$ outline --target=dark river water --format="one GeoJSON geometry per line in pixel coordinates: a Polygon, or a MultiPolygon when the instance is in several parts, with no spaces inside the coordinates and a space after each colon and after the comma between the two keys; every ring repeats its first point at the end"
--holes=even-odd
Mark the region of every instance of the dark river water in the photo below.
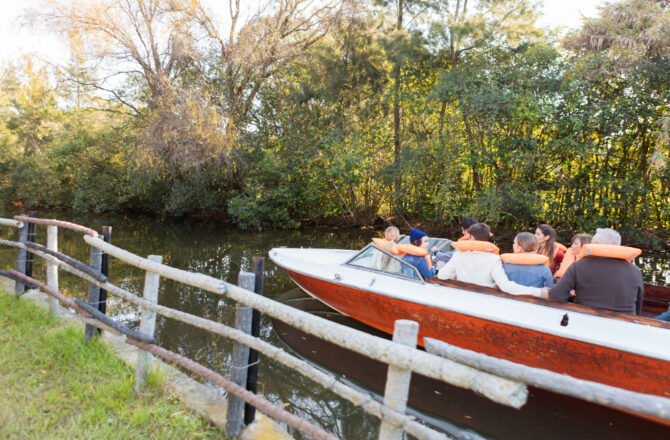
{"type": "MultiPolygon", "coordinates": [[[[362,248],[376,232],[370,229],[351,230],[318,229],[295,231],[242,232],[213,220],[190,219],[163,219],[146,216],[81,215],[67,212],[52,212],[40,211],[38,216],[71,221],[101,231],[103,225],[112,226],[112,244],[141,256],[162,255],[164,264],[190,271],[199,272],[235,283],[240,270],[250,271],[252,256],[266,256],[271,248],[280,246],[355,249],[362,248]]],[[[262,358],[259,370],[259,392],[272,401],[346,440],[372,440],[378,438],[379,421],[348,402],[279,364],[262,358]]],[[[160,345],[192,358],[227,376],[232,344],[223,338],[159,316],[157,324],[156,337],[160,345]]],[[[159,304],[228,324],[233,323],[233,308],[226,298],[161,278],[159,304]]],[[[132,292],[141,293],[144,281],[144,272],[111,258],[109,281],[132,292]]],[[[661,285],[670,285],[670,261],[662,255],[641,257],[637,264],[642,268],[645,281],[661,285]]],[[[274,299],[295,287],[291,280],[266,257],[264,295],[274,299]]],[[[417,413],[417,417],[428,420],[448,431],[452,425],[470,429],[471,438],[529,438],[533,437],[495,433],[489,430],[479,431],[468,424],[468,414],[455,420],[446,420],[434,415],[417,413]]],[[[88,263],[89,248],[77,232],[59,230],[59,251],[88,263]]],[[[108,303],[108,314],[133,326],[138,325],[138,310],[112,296],[108,303]]],[[[61,291],[72,297],[86,298],[87,284],[61,270],[59,274],[61,291]]],[[[273,329],[271,321],[264,316],[261,328],[261,337],[294,353],[304,353],[303,347],[287,345],[273,329]]],[[[16,249],[0,248],[0,270],[15,267],[16,249]]],[[[33,274],[40,280],[46,280],[44,263],[37,257],[33,274]]],[[[14,228],[0,227],[0,237],[15,240],[18,234],[14,228]]],[[[35,242],[46,245],[46,227],[38,226],[35,242]]],[[[512,251],[508,243],[497,243],[506,251],[512,251]]],[[[14,213],[0,211],[1,217],[10,218],[14,213]]],[[[323,365],[337,374],[342,373],[331,365],[323,365]]],[[[385,378],[385,370],[371,373],[385,378]]],[[[528,418],[523,423],[542,423],[528,418]]],[[[301,438],[298,432],[290,432],[296,438],[301,438]]],[[[564,438],[559,432],[555,438],[564,438]]]]}

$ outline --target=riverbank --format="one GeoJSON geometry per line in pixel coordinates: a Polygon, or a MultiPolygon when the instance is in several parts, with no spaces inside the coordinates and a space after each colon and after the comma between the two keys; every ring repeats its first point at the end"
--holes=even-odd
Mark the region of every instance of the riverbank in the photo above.
{"type": "MultiPolygon", "coordinates": [[[[459,222],[449,223],[425,221],[397,216],[391,217],[371,216],[364,220],[353,221],[348,216],[326,222],[302,220],[299,227],[290,229],[301,231],[326,230],[330,231],[341,230],[368,230],[379,236],[388,225],[397,225],[403,234],[409,234],[409,230],[414,227],[419,227],[431,236],[454,239],[462,236],[459,222]]],[[[66,220],[94,227],[98,223],[98,219],[107,217],[144,218],[162,222],[179,221],[214,222],[243,233],[263,232],[242,229],[225,216],[211,212],[202,212],[196,215],[180,216],[158,216],[143,212],[124,212],[96,213],[54,208],[37,209],[38,216],[66,220]]],[[[659,255],[670,254],[670,230],[619,230],[626,245],[639,247],[646,253],[659,255]]],[[[511,245],[516,234],[522,231],[534,232],[535,225],[521,225],[514,227],[491,224],[495,243],[508,247],[511,253],[511,245]]],[[[595,230],[570,229],[556,226],[558,242],[569,244],[573,235],[584,232],[593,234],[595,230]]],[[[10,218],[15,215],[26,214],[31,210],[24,207],[6,206],[0,205],[0,216],[10,218]]],[[[265,228],[265,232],[287,230],[279,228],[265,228]]],[[[603,225],[600,227],[609,227],[612,225],[603,225]]]]}
{"type": "Polygon", "coordinates": [[[163,376],[156,373],[149,375],[146,391],[139,395],[135,395],[133,371],[98,341],[86,345],[80,328],[68,322],[60,322],[46,310],[24,299],[0,291],[0,372],[0,439],[45,438],[83,439],[196,438],[208,439],[221,438],[221,432],[213,424],[203,420],[178,402],[174,395],[167,395],[162,391],[163,376]]]}

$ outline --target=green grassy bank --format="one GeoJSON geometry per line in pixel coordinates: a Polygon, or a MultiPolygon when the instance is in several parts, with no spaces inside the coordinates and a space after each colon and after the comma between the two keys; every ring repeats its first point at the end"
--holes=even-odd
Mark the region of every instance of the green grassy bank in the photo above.
{"type": "Polygon", "coordinates": [[[175,398],[163,394],[160,385],[162,378],[150,374],[146,390],[141,396],[135,395],[133,372],[98,342],[85,344],[82,329],[53,319],[47,311],[29,301],[0,291],[0,439],[193,439],[222,438],[221,432],[178,403],[175,398]]]}

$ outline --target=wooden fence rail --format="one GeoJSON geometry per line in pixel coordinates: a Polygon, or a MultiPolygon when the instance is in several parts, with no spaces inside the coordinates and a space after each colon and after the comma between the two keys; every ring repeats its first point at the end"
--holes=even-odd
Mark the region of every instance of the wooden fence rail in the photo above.
{"type": "MultiPolygon", "coordinates": [[[[164,316],[179,320],[230,338],[250,347],[279,362],[292,368],[356,404],[391,426],[401,429],[422,440],[441,440],[450,438],[444,434],[433,430],[423,425],[404,413],[396,411],[375,400],[372,395],[357,390],[341,382],[334,376],[323,372],[309,364],[262,340],[242,331],[192,315],[149,302],[102,279],[96,270],[92,271],[82,263],[75,266],[66,258],[57,258],[63,255],[43,247],[27,245],[23,243],[0,240],[0,244],[13,246],[23,250],[30,248],[32,252],[54,265],[80,277],[85,280],[147,310],[151,310],[164,316]]],[[[145,270],[149,273],[159,274],[171,279],[218,294],[234,292],[238,295],[252,295],[266,302],[275,303],[252,292],[205,275],[179,270],[138,256],[110,245],[97,238],[97,234],[88,233],[83,239],[97,250],[104,252],[145,270]]],[[[305,431],[304,420],[296,424],[282,418],[278,418],[282,421],[316,438],[335,438],[329,434],[317,433],[320,428],[312,426],[305,431]]],[[[269,415],[276,416],[278,408],[269,412],[266,404],[258,405],[258,396],[248,393],[255,398],[251,399],[244,392],[239,398],[269,415]]],[[[15,271],[10,271],[11,275],[25,282],[35,283],[43,290],[53,292],[49,287],[15,271]]],[[[80,307],[75,307],[79,312],[84,311],[88,325],[98,325],[92,319],[94,309],[87,311],[80,307]]],[[[20,217],[24,221],[40,220],[35,222],[43,225],[52,226],[58,221],[20,217]]],[[[391,348],[394,343],[359,332],[356,332],[386,345],[386,349],[391,348]]],[[[88,229],[68,223],[68,228],[80,232],[88,229]]],[[[295,310],[284,306],[279,317],[295,310]]],[[[112,329],[109,324],[100,323],[99,328],[112,329]]],[[[178,364],[184,366],[190,363],[203,367],[190,360],[178,364]]],[[[453,362],[435,357],[439,362],[451,364],[453,362]]],[[[65,306],[78,306],[72,301],[66,301],[65,306]]],[[[309,315],[306,319],[313,318],[330,323],[331,322],[309,315]]],[[[254,307],[265,313],[269,308],[254,307]]],[[[376,348],[373,353],[378,353],[385,348],[376,348]]],[[[127,335],[127,340],[132,343],[131,337],[127,335]]],[[[153,347],[158,352],[164,349],[153,347]]],[[[234,395],[237,393],[224,387],[234,395]]],[[[61,293],[59,300],[65,298],[61,293]]],[[[136,340],[140,344],[147,344],[136,340]]],[[[371,340],[365,342],[370,345],[371,340]]]]}
{"type": "MultiPolygon", "coordinates": [[[[254,284],[251,278],[241,287],[204,274],[173,268],[151,258],[144,258],[105,242],[95,231],[72,223],[21,216],[17,216],[14,220],[0,219],[0,224],[25,229],[24,223],[32,222],[52,227],[58,225],[84,234],[84,240],[92,249],[92,253],[108,255],[146,271],[148,275],[159,276],[227,297],[248,310],[253,309],[327,341],[389,365],[389,378],[395,377],[396,385],[388,383],[385,402],[393,404],[394,409],[377,401],[369,394],[359,391],[341,382],[335,377],[249,333],[246,322],[235,328],[157,304],[114,285],[100,275],[99,267],[91,267],[57,252],[51,247],[27,244],[24,239],[18,241],[0,240],[0,244],[31,251],[51,264],[69,272],[104,290],[142,308],[231,339],[248,348],[238,354],[236,364],[245,365],[248,361],[250,348],[302,374],[382,420],[381,439],[396,439],[403,430],[421,440],[447,439],[446,435],[423,425],[404,413],[405,383],[412,372],[472,390],[496,402],[519,408],[525,403],[528,395],[527,383],[546,389],[561,392],[560,375],[535,380],[534,372],[515,370],[517,364],[500,364],[497,359],[489,359],[479,356],[475,359],[456,348],[442,345],[434,349],[435,354],[417,350],[407,337],[389,341],[333,322],[277,302],[254,293],[254,284]]],[[[609,387],[606,396],[608,405],[667,419],[670,409],[670,399],[656,396],[641,395],[609,387]]],[[[233,395],[273,417],[279,414],[262,402],[257,406],[259,397],[244,390],[244,378],[237,378],[238,384],[218,376],[213,383],[227,383],[223,387],[233,395]],[[241,388],[246,393],[237,393],[241,388]]],[[[204,367],[190,360],[178,359],[164,349],[127,336],[129,342],[171,360],[187,369],[197,365],[196,371],[204,367]]],[[[330,434],[314,431],[312,427],[277,417],[291,426],[317,438],[331,438],[330,434]]],[[[57,291],[13,270],[7,275],[25,283],[37,285],[43,290],[57,291]]],[[[598,402],[603,394],[584,397],[575,392],[563,393],[598,402]]],[[[241,422],[235,420],[228,432],[236,434],[241,422]]],[[[579,381],[583,385],[602,392],[598,385],[579,381]]],[[[96,317],[101,317],[89,311],[84,315],[96,317]]],[[[215,372],[206,372],[208,380],[215,372]]],[[[572,387],[576,384],[566,382],[565,386],[572,387]]],[[[111,327],[107,324],[100,324],[106,329],[111,327]]]]}

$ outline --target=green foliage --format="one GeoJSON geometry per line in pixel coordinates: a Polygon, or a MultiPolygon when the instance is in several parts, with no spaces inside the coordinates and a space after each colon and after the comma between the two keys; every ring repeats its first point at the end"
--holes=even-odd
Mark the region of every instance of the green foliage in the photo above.
{"type": "MultiPolygon", "coordinates": [[[[533,26],[534,2],[480,1],[471,4],[423,0],[407,2],[400,18],[394,1],[370,1],[371,10],[352,5],[346,18],[329,27],[327,34],[306,45],[298,56],[287,40],[275,47],[287,52],[270,52],[271,64],[258,53],[246,61],[221,55],[217,47],[208,47],[196,56],[179,58],[163,84],[140,74],[128,75],[117,91],[123,104],[110,105],[92,88],[67,86],[56,91],[48,85],[65,80],[29,62],[6,70],[0,95],[0,197],[8,203],[21,201],[29,207],[48,206],[72,207],[84,211],[142,211],[160,215],[216,215],[245,228],[291,228],[313,223],[363,224],[380,215],[406,214],[412,221],[452,222],[467,214],[503,226],[525,227],[543,221],[564,229],[585,231],[605,224],[625,230],[667,230],[670,225],[670,82],[670,59],[658,27],[668,13],[650,2],[640,0],[645,16],[631,15],[631,7],[609,6],[603,19],[593,21],[578,34],[584,44],[593,26],[610,37],[608,47],[575,46],[576,37],[566,42],[580,51],[566,54],[533,26]],[[628,58],[623,37],[635,44],[628,58]],[[638,50],[650,37],[648,50],[638,50]]],[[[76,58],[65,70],[69,78],[76,77],[86,84],[95,76],[83,59],[76,58]]],[[[273,23],[260,21],[253,25],[264,30],[273,23]]]]}

